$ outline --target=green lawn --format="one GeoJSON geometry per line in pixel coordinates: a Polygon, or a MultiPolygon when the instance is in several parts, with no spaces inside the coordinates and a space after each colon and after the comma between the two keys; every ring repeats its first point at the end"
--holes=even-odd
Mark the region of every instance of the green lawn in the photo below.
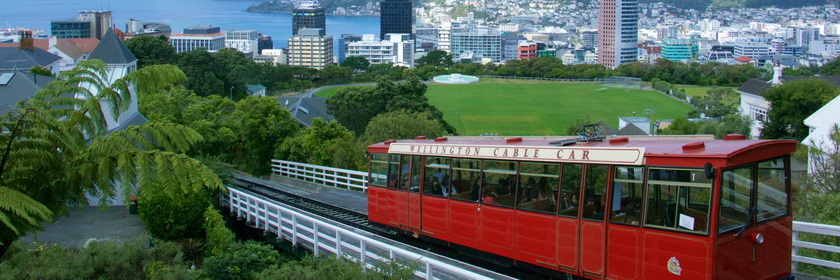
{"type": "MultiPolygon", "coordinates": [[[[436,84],[430,85],[426,95],[431,103],[443,111],[445,119],[458,129],[460,135],[478,135],[484,133],[497,133],[503,136],[524,135],[562,135],[566,128],[579,118],[588,117],[594,122],[604,121],[613,126],[618,127],[618,117],[629,116],[635,111],[640,117],[647,106],[651,106],[659,112],[652,117],[656,119],[671,119],[684,116],[692,107],[656,92],[619,88],[613,88],[584,83],[564,83],[537,81],[507,80],[491,80],[487,79],[475,84],[465,85],[448,85],[436,84]]],[[[335,94],[339,88],[332,88],[316,93],[321,97],[327,97],[335,94]]]]}
{"type": "MultiPolygon", "coordinates": [[[[690,96],[693,98],[700,98],[705,96],[707,92],[708,91],[714,87],[709,86],[705,86],[681,85],[677,85],[676,87],[680,89],[684,89],[686,91],[686,95],[690,96]]],[[[729,87],[722,87],[725,88],[731,88],[729,87]]]]}

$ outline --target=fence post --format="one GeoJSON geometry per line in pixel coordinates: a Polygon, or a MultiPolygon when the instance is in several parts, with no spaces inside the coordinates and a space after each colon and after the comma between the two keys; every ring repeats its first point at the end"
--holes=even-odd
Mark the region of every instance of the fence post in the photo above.
{"type": "MultiPolygon", "coordinates": [[[[796,256],[798,256],[798,247],[793,245],[792,250],[792,260],[791,264],[792,272],[796,272],[798,268],[798,264],[795,259],[796,256]]],[[[799,240],[799,232],[794,230],[792,233],[793,233],[792,238],[794,243],[799,240]]]]}

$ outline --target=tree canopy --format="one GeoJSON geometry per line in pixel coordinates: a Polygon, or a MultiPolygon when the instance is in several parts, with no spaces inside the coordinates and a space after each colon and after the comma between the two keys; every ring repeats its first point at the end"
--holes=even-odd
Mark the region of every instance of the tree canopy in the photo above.
{"type": "Polygon", "coordinates": [[[161,36],[157,37],[153,36],[136,36],[125,41],[125,45],[138,60],[139,66],[140,67],[162,64],[167,64],[173,61],[175,57],[175,50],[166,37],[161,36]]]}
{"type": "Polygon", "coordinates": [[[48,222],[67,212],[69,205],[83,205],[87,203],[86,195],[91,195],[106,204],[116,196],[118,184],[124,189],[122,199],[127,200],[129,196],[150,188],[157,189],[163,193],[194,192],[202,189],[221,190],[222,186],[218,177],[199,162],[184,154],[203,139],[199,134],[185,126],[171,123],[153,122],[108,134],[103,104],[108,101],[115,119],[130,105],[133,94],[147,94],[184,79],[185,75],[173,66],[156,66],[143,68],[111,83],[107,82],[109,67],[100,60],[83,61],[75,69],[65,72],[30,99],[18,103],[14,111],[2,116],[2,125],[6,132],[0,135],[2,153],[0,161],[0,241],[0,254],[5,250],[10,242],[27,232],[40,229],[42,222],[48,222]],[[90,92],[84,85],[99,89],[97,93],[90,92]],[[136,91],[129,90],[132,85],[136,86],[136,91]]]}
{"type": "Polygon", "coordinates": [[[425,136],[429,138],[435,138],[446,134],[447,132],[443,126],[432,116],[425,112],[413,112],[402,110],[398,110],[379,115],[373,118],[366,128],[364,133],[360,138],[361,143],[366,146],[375,143],[393,139],[412,139],[418,136],[425,136]]]}
{"type": "Polygon", "coordinates": [[[452,55],[444,51],[440,50],[434,50],[425,54],[424,56],[417,59],[416,62],[418,68],[428,65],[438,67],[448,67],[453,64],[452,55]]]}
{"type": "Polygon", "coordinates": [[[768,115],[769,120],[765,122],[761,134],[761,138],[770,139],[786,137],[790,137],[801,140],[808,136],[809,128],[803,124],[803,120],[815,112],[840,93],[838,87],[822,79],[804,79],[789,81],[782,85],[770,88],[764,91],[762,95],[771,105],[768,115]]]}

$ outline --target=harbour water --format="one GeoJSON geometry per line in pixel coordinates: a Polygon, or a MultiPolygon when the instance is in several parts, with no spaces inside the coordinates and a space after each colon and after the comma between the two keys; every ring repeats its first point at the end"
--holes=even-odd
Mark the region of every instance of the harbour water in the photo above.
{"type": "MultiPolygon", "coordinates": [[[[118,29],[124,29],[129,18],[145,21],[163,22],[169,24],[175,32],[181,32],[183,28],[198,25],[208,25],[219,26],[224,30],[256,30],[266,35],[272,36],[276,48],[286,47],[288,38],[292,33],[292,16],[288,14],[261,14],[244,12],[246,8],[259,1],[227,0],[148,0],[141,1],[129,0],[114,0],[110,1],[94,0],[0,0],[0,27],[19,27],[41,29],[49,33],[51,20],[77,17],[79,10],[112,10],[113,22],[118,29]]],[[[379,17],[370,17],[326,16],[327,34],[333,35],[335,41],[342,33],[363,34],[379,34],[379,17]]]]}

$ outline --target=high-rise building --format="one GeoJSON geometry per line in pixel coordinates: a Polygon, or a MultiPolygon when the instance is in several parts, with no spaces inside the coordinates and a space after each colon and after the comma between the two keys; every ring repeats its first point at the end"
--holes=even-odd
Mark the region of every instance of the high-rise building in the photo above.
{"type": "Polygon", "coordinates": [[[326,36],[324,30],[319,28],[303,28],[299,30],[297,35],[289,38],[288,45],[289,43],[287,59],[289,65],[294,66],[306,67],[320,69],[332,63],[333,59],[333,40],[332,36],[326,36]]]}
{"type": "Polygon", "coordinates": [[[414,24],[414,14],[411,0],[383,0],[380,4],[380,39],[384,39],[385,35],[390,33],[411,34],[411,38],[414,39],[414,34],[412,29],[414,24]]]}
{"type": "Polygon", "coordinates": [[[143,22],[139,20],[133,19],[129,19],[129,22],[126,24],[126,28],[124,32],[128,37],[143,35],[156,36],[163,35],[167,37],[171,36],[171,27],[167,24],[160,22],[143,22]]]}
{"type": "Polygon", "coordinates": [[[111,11],[79,11],[79,18],[91,22],[90,29],[91,37],[101,40],[107,31],[111,28],[112,24],[112,18],[111,11]]]}
{"type": "Polygon", "coordinates": [[[262,54],[262,51],[268,49],[274,49],[274,46],[273,41],[271,36],[267,35],[258,34],[258,50],[257,55],[262,54]]]}
{"type": "Polygon", "coordinates": [[[537,57],[537,43],[533,41],[522,40],[518,42],[518,60],[527,60],[532,59],[537,57]]]}
{"type": "Polygon", "coordinates": [[[448,52],[451,52],[451,36],[453,32],[457,32],[466,28],[462,27],[460,22],[445,22],[439,27],[438,36],[439,34],[438,45],[438,49],[448,52]]]}
{"type": "Polygon", "coordinates": [[[299,30],[303,28],[318,28],[326,30],[325,9],[321,7],[317,1],[304,1],[298,6],[293,9],[293,36],[298,34],[299,30]]]}
{"type": "Polygon", "coordinates": [[[662,57],[671,61],[682,62],[692,60],[698,58],[699,48],[698,41],[695,39],[664,39],[662,43],[661,53],[662,57]]]}
{"type": "Polygon", "coordinates": [[[734,49],[733,53],[736,58],[740,57],[745,56],[752,58],[760,58],[758,57],[769,55],[771,50],[769,45],[761,41],[755,40],[740,39],[735,41],[734,45],[734,49]]]}
{"type": "Polygon", "coordinates": [[[61,39],[72,38],[91,38],[91,23],[92,22],[76,18],[78,19],[74,19],[56,20],[51,21],[51,36],[61,39]]]}
{"type": "Polygon", "coordinates": [[[820,30],[818,27],[808,26],[801,27],[795,27],[794,41],[794,45],[804,46],[808,46],[811,41],[818,40],[820,37],[820,30]]]}
{"type": "Polygon", "coordinates": [[[639,5],[638,0],[600,0],[599,28],[598,57],[599,63],[610,68],[614,68],[624,63],[637,61],[638,57],[638,35],[639,5]]]}
{"type": "Polygon", "coordinates": [[[211,52],[215,52],[224,48],[225,48],[225,33],[221,32],[220,27],[200,26],[195,26],[197,27],[185,28],[182,33],[175,33],[170,36],[170,44],[172,44],[176,53],[186,52],[201,48],[211,52]]]}
{"type": "Polygon", "coordinates": [[[496,29],[489,27],[471,27],[466,29],[454,30],[451,36],[451,54],[455,57],[459,57],[466,52],[471,52],[475,61],[482,59],[490,59],[493,63],[498,63],[502,61],[503,47],[501,37],[501,33],[496,29]]]}
{"type": "Polygon", "coordinates": [[[593,48],[598,46],[598,31],[589,30],[581,32],[581,35],[584,47],[586,47],[593,48]]]}
{"type": "Polygon", "coordinates": [[[258,34],[256,30],[231,30],[225,32],[225,48],[233,48],[238,50],[244,54],[248,57],[252,58],[258,54],[258,34]]]}
{"type": "Polygon", "coordinates": [[[337,50],[338,62],[340,63],[344,62],[348,48],[349,44],[354,42],[361,41],[363,37],[356,36],[353,34],[342,34],[338,40],[337,50]]]}

